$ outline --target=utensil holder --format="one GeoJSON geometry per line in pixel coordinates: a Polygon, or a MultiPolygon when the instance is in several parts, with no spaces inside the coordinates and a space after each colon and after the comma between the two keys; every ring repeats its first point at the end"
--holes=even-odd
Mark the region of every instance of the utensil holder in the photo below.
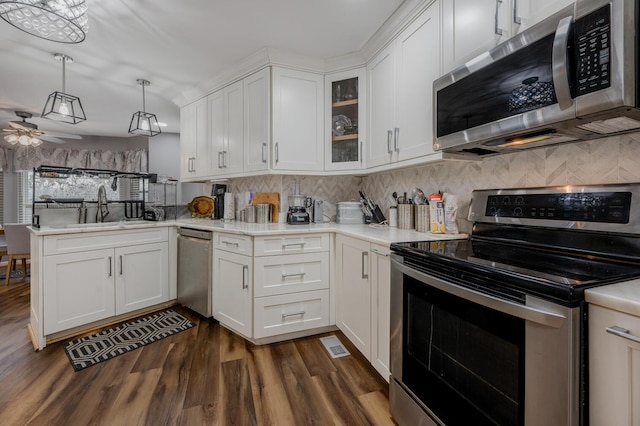
{"type": "Polygon", "coordinates": [[[244,208],[245,214],[245,221],[249,223],[255,223],[256,221],[256,206],[251,205],[244,208]]]}
{"type": "Polygon", "coordinates": [[[414,229],[414,206],[411,204],[398,204],[398,229],[414,229]]]}
{"type": "Polygon", "coordinates": [[[415,230],[419,232],[428,232],[430,228],[429,217],[429,205],[425,204],[418,204],[414,206],[415,208],[415,230]]]}

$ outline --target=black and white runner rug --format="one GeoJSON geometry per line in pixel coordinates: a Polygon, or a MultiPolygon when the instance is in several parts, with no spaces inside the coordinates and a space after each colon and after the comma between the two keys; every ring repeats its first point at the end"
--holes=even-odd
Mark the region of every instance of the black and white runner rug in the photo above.
{"type": "Polygon", "coordinates": [[[146,345],[195,326],[190,320],[172,310],[165,310],[117,326],[88,336],[64,343],[64,348],[71,362],[72,366],[76,372],[88,367],[146,345]]]}

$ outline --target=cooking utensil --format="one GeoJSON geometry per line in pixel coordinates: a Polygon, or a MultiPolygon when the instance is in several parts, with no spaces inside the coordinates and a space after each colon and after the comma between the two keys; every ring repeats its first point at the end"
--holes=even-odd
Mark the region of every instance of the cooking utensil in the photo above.
{"type": "Polygon", "coordinates": [[[427,198],[424,193],[420,188],[414,187],[411,191],[411,199],[415,205],[428,204],[427,199],[427,198]]]}

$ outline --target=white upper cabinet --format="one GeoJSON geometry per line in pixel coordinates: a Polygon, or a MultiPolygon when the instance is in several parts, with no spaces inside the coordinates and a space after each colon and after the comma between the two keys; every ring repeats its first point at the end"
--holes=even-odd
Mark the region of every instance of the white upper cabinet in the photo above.
{"type": "Polygon", "coordinates": [[[243,83],[240,81],[214,93],[208,96],[209,132],[210,145],[214,155],[212,157],[213,163],[211,169],[212,174],[217,175],[241,172],[243,168],[244,132],[244,122],[243,118],[244,112],[243,83]]]}
{"type": "Polygon", "coordinates": [[[270,129],[270,75],[269,68],[265,68],[244,79],[243,83],[244,87],[244,172],[251,172],[267,170],[269,163],[270,129]]]}
{"type": "Polygon", "coordinates": [[[324,166],[323,155],[323,134],[324,76],[317,74],[273,67],[272,72],[272,108],[273,156],[272,169],[282,171],[322,171],[324,166]]]}
{"type": "Polygon", "coordinates": [[[575,0],[442,0],[443,41],[442,39],[444,72],[451,71],[546,18],[565,7],[575,3],[575,0]]]}
{"type": "Polygon", "coordinates": [[[371,142],[368,147],[367,166],[372,167],[400,161],[422,157],[433,154],[432,107],[432,82],[441,75],[440,47],[440,3],[436,1],[398,36],[392,44],[378,54],[368,65],[369,99],[369,138],[371,142]]]}
{"type": "Polygon", "coordinates": [[[557,12],[565,7],[575,4],[575,0],[512,0],[512,23],[514,30],[514,34],[521,32],[557,12]]]}
{"type": "Polygon", "coordinates": [[[210,173],[209,161],[210,157],[209,144],[209,140],[207,136],[207,99],[204,98],[186,106],[181,109],[181,132],[180,136],[181,152],[181,179],[190,179],[205,176],[210,173]]]}
{"type": "Polygon", "coordinates": [[[448,72],[505,41],[512,35],[510,13],[510,0],[442,0],[443,41],[442,41],[444,72],[448,72]]]}
{"type": "Polygon", "coordinates": [[[331,171],[336,170],[362,170],[365,165],[363,160],[364,146],[366,142],[366,97],[367,87],[365,83],[366,73],[365,67],[354,70],[332,74],[325,76],[325,100],[326,104],[325,123],[325,170],[331,171]]]}

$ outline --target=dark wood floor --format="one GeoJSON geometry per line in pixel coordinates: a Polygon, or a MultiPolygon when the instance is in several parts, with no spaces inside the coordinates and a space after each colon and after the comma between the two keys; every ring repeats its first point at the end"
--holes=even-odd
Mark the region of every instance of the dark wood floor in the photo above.
{"type": "Polygon", "coordinates": [[[341,333],[336,333],[352,355],[332,360],[316,336],[272,345],[254,346],[213,322],[205,320],[180,307],[174,308],[198,324],[194,328],[78,372],[74,372],[60,343],[53,343],[40,352],[33,352],[26,328],[29,318],[29,282],[0,285],[0,425],[195,425],[224,424],[247,425],[270,425],[341,424],[345,425],[394,424],[389,415],[387,383],[378,375],[341,333]]]}

